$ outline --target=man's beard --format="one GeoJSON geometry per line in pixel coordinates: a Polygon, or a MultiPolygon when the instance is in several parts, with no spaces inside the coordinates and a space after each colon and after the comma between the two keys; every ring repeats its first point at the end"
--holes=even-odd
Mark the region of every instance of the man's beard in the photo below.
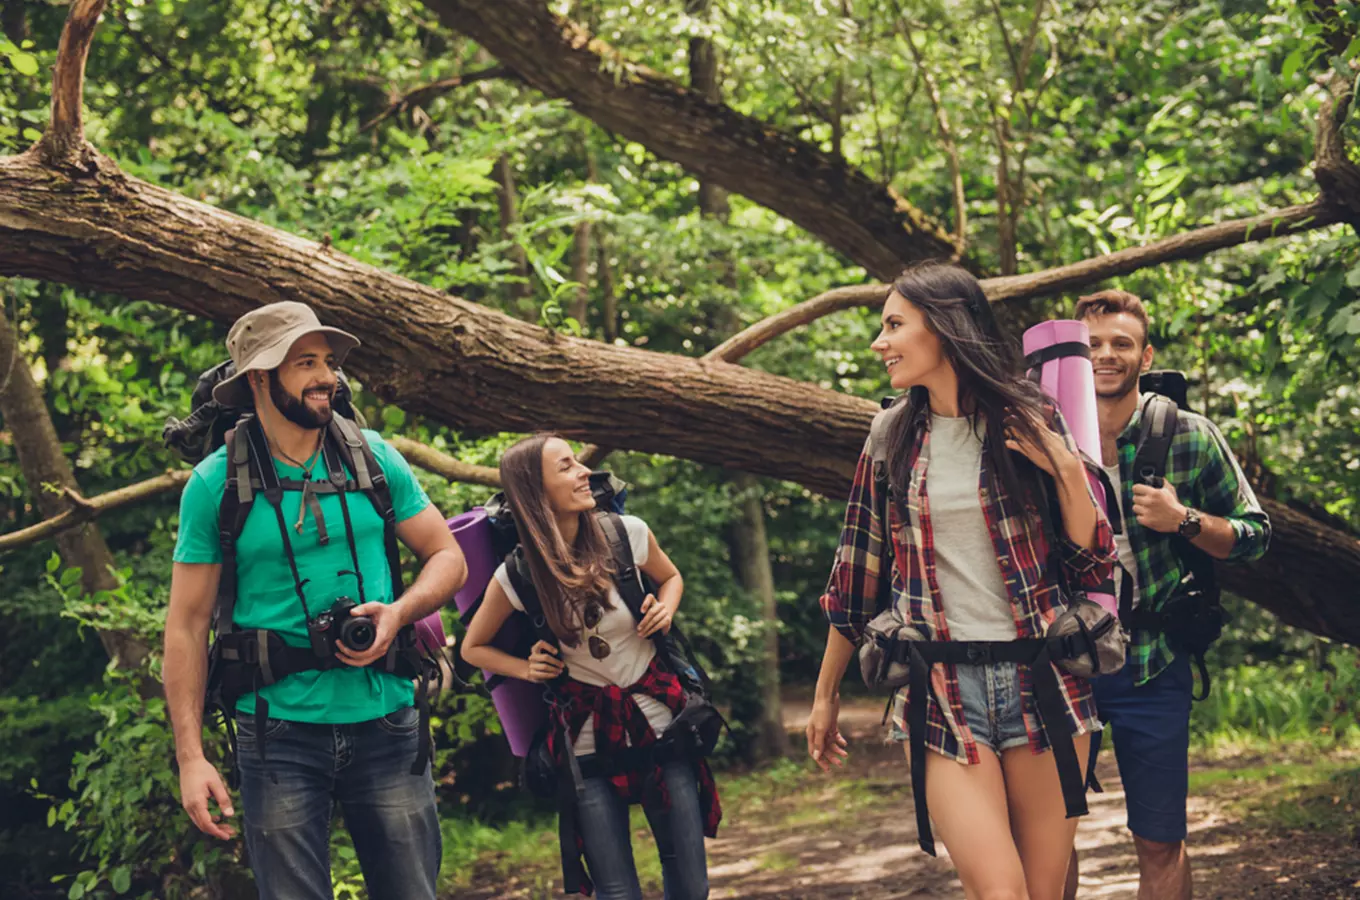
{"type": "Polygon", "coordinates": [[[330,393],[330,400],[324,412],[319,412],[308,407],[305,401],[288,393],[281,383],[276,370],[270,370],[269,375],[271,400],[282,415],[291,422],[305,429],[318,429],[326,427],[330,423],[333,413],[334,388],[330,393]]]}
{"type": "Polygon", "coordinates": [[[1141,372],[1136,367],[1129,375],[1116,389],[1108,391],[1103,391],[1097,390],[1097,396],[1103,399],[1112,400],[1118,400],[1128,396],[1137,386],[1141,372]]]}

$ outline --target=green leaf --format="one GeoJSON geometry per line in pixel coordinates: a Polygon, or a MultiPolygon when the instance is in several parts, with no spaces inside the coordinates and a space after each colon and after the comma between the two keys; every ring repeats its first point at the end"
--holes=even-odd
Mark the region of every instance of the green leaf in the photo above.
{"type": "Polygon", "coordinates": [[[406,416],[403,410],[398,407],[392,406],[385,406],[382,411],[382,418],[385,425],[392,429],[399,429],[403,427],[406,420],[406,416]]]}
{"type": "Polygon", "coordinates": [[[42,132],[32,127],[27,127],[22,130],[22,135],[25,140],[34,141],[40,140],[42,136],[42,132]]]}
{"type": "Polygon", "coordinates": [[[60,556],[54,552],[49,557],[46,563],[46,572],[49,574],[54,574],[60,566],[61,562],[60,556]]]}
{"type": "Polygon", "coordinates": [[[47,814],[47,827],[51,828],[55,825],[57,818],[57,807],[49,807],[47,814]]]}
{"type": "Polygon", "coordinates": [[[131,873],[128,866],[121,866],[113,871],[110,876],[111,885],[116,894],[125,894],[131,888],[131,873]]]}
{"type": "Polygon", "coordinates": [[[1287,56],[1283,64],[1281,72],[1281,78],[1286,81],[1290,80],[1293,76],[1304,63],[1303,46],[1297,48],[1287,56]]]}
{"type": "Polygon", "coordinates": [[[86,892],[86,888],[83,881],[77,878],[70,887],[68,894],[68,900],[81,900],[84,896],[86,892]]]}
{"type": "Polygon", "coordinates": [[[34,55],[20,51],[21,52],[11,52],[9,56],[11,65],[21,74],[27,76],[32,76],[38,73],[39,67],[38,60],[34,55]]]}

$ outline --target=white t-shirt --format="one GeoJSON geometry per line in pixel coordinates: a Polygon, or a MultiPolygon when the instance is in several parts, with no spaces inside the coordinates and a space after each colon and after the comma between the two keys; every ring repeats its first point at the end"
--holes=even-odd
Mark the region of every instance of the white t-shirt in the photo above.
{"type": "MultiPolygon", "coordinates": [[[[1114,535],[1119,567],[1128,572],[1132,577],[1132,604],[1135,608],[1138,604],[1138,572],[1136,558],[1129,537],[1129,530],[1126,523],[1119,534],[1114,535]]],[[[1122,487],[1118,463],[1112,466],[1102,466],[1108,477],[1114,490],[1115,502],[1120,503],[1122,512],[1122,487]]],[[[1116,592],[1120,589],[1122,582],[1122,573],[1115,571],[1114,576],[1116,592]]]]}
{"type": "MultiPolygon", "coordinates": [[[[587,629],[575,648],[561,644],[561,655],[567,666],[570,677],[585,684],[597,686],[615,685],[624,687],[634,684],[642,677],[655,655],[655,645],[652,639],[638,636],[636,621],[616,589],[611,587],[609,597],[612,608],[605,610],[597,629],[587,629]],[[605,659],[597,660],[590,653],[587,635],[596,635],[608,643],[611,651],[605,659]]],[[[640,567],[646,564],[649,548],[649,529],[645,522],[638,517],[623,515],[622,519],[631,545],[635,564],[640,567]]],[[[633,694],[633,698],[658,736],[664,731],[673,718],[671,711],[661,702],[642,694],[633,694]]],[[[587,719],[573,748],[578,756],[593,753],[595,748],[593,721],[587,719]]],[[[514,609],[523,613],[523,605],[512,585],[506,566],[502,564],[494,574],[514,609]]]]}

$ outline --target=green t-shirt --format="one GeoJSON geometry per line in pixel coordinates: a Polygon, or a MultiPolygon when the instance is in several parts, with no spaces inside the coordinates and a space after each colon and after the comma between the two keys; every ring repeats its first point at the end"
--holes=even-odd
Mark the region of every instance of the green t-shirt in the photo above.
{"type": "MultiPolygon", "coordinates": [[[[237,544],[238,593],[234,616],[238,628],[274,630],[288,645],[309,647],[303,612],[283,545],[275,509],[261,496],[256,497],[237,544]]],[[[334,670],[297,673],[259,692],[268,700],[270,717],[297,722],[346,725],[382,717],[413,704],[413,683],[390,674],[343,666],[334,670]]],[[[353,569],[339,497],[335,493],[318,497],[330,542],[323,547],[310,509],[303,518],[301,535],[295,529],[301,505],[301,491],[284,491],[282,506],[310,617],[327,610],[341,595],[360,601],[356,577],[339,573],[353,569]]],[[[182,494],[175,563],[222,563],[218,534],[218,515],[227,475],[226,448],[220,448],[196,466],[182,494]]],[[[357,491],[347,495],[366,601],[393,602],[391,576],[384,545],[382,520],[367,497],[357,491]]],[[[430,502],[404,458],[374,431],[363,431],[389,484],[397,522],[420,513],[430,502]]],[[[303,479],[305,470],[273,460],[280,479],[303,479]]],[[[247,694],[237,705],[241,713],[254,714],[256,694],[247,694]]],[[[312,479],[326,479],[325,463],[317,459],[312,479]]]]}

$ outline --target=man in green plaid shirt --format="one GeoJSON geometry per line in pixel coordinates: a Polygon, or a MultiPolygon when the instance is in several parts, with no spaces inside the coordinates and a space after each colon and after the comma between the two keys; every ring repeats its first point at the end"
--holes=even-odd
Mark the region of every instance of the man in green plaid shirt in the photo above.
{"type": "MultiPolygon", "coordinates": [[[[1158,488],[1134,480],[1134,459],[1147,423],[1150,398],[1139,393],[1139,376],[1151,367],[1154,351],[1148,340],[1148,318],[1141,300],[1126,291],[1110,290],[1079,299],[1075,315],[1089,326],[1105,470],[1120,496],[1125,515],[1123,533],[1115,537],[1121,568],[1133,576],[1133,604],[1138,611],[1162,612],[1187,572],[1176,546],[1186,541],[1216,560],[1252,560],[1264,555],[1270,538],[1270,523],[1219,430],[1204,417],[1180,409],[1165,463],[1165,482],[1158,488]]],[[[1189,656],[1173,651],[1165,633],[1135,627],[1125,670],[1092,681],[1100,718],[1110,724],[1140,867],[1139,900],[1190,900],[1190,868],[1185,849],[1189,730],[1193,683],[1189,656]]],[[[1068,899],[1076,894],[1076,853],[1069,870],[1068,899]]]]}

